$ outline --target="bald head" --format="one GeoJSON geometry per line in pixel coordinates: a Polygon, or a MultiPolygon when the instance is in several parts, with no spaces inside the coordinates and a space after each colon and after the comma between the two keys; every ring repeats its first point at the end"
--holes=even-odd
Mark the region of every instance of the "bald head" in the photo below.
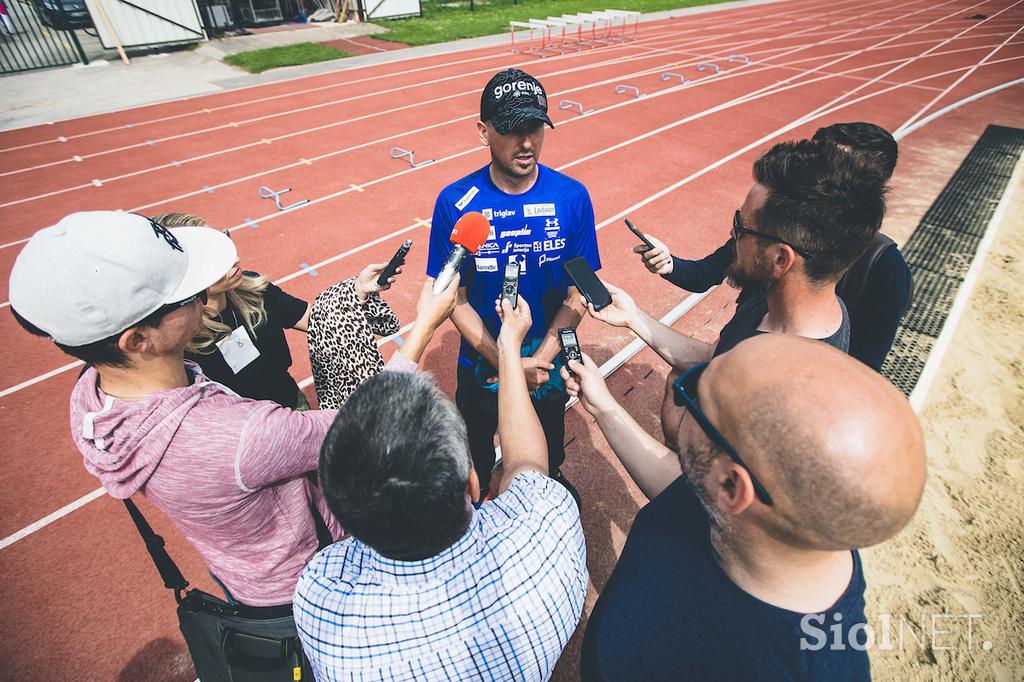
{"type": "Polygon", "coordinates": [[[761,508],[743,520],[763,525],[765,530],[788,544],[822,550],[840,550],[870,546],[891,537],[909,521],[920,502],[925,474],[924,440],[916,417],[904,396],[880,375],[858,361],[824,343],[784,334],[766,334],[751,338],[711,362],[699,384],[700,407],[748,465],[773,498],[774,505],[761,508]]]}

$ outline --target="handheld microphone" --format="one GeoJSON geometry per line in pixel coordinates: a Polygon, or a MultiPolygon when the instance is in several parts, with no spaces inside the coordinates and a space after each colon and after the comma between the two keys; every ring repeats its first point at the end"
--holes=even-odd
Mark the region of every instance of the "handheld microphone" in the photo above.
{"type": "Polygon", "coordinates": [[[456,245],[447,258],[433,286],[433,293],[438,294],[444,291],[461,267],[468,253],[476,254],[480,247],[487,241],[490,231],[490,226],[486,217],[478,212],[468,212],[459,218],[452,231],[450,241],[456,245]]]}

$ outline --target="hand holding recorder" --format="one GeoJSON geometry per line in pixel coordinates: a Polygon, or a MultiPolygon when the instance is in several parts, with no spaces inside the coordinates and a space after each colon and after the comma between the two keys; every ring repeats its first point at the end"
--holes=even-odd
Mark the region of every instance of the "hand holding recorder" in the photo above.
{"type": "MultiPolygon", "coordinates": [[[[355,291],[359,300],[366,300],[370,295],[389,289],[396,277],[390,275],[386,280],[382,276],[388,265],[384,263],[373,263],[366,266],[357,276],[354,285],[355,291]],[[380,279],[384,279],[384,284],[381,283],[380,279]]],[[[393,275],[401,274],[401,267],[395,269],[393,275]]]]}
{"type": "Polygon", "coordinates": [[[518,355],[524,339],[532,324],[532,318],[529,306],[523,298],[517,295],[515,306],[507,297],[503,296],[497,302],[496,311],[502,323],[497,340],[500,352],[513,352],[518,355]]]}
{"type": "Polygon", "coordinates": [[[618,407],[617,403],[608,388],[600,369],[589,356],[581,353],[581,360],[570,360],[560,371],[565,384],[567,394],[572,397],[577,397],[585,409],[592,415],[607,412],[618,407]]]}
{"type": "MultiPolygon", "coordinates": [[[[501,296],[496,302],[496,310],[502,325],[497,340],[499,354],[512,353],[519,355],[523,341],[532,323],[532,317],[528,304],[521,296],[517,296],[516,306],[512,307],[511,301],[501,296]]],[[[554,368],[554,364],[530,356],[520,358],[529,391],[534,391],[550,379],[549,371],[554,368]]],[[[489,382],[498,381],[500,377],[490,377],[489,382]]]]}

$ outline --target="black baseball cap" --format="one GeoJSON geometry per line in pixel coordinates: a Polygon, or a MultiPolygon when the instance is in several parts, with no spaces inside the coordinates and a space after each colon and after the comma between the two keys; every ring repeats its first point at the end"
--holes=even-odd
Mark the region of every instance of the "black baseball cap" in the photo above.
{"type": "Polygon", "coordinates": [[[483,91],[481,97],[481,121],[491,123],[498,133],[504,135],[523,123],[532,120],[540,120],[553,128],[554,126],[547,114],[547,98],[543,87],[538,80],[519,69],[507,69],[492,77],[483,91]]]}

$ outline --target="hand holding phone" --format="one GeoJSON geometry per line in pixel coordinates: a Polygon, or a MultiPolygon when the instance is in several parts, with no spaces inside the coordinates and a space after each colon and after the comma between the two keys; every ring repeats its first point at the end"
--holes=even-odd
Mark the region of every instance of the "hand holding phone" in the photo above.
{"type": "Polygon", "coordinates": [[[398,268],[404,264],[406,256],[411,247],[412,243],[412,239],[406,239],[398,249],[395,254],[381,273],[377,280],[377,284],[382,287],[387,286],[390,278],[394,276],[398,268]]]}
{"type": "Polygon", "coordinates": [[[631,222],[628,218],[623,220],[631,232],[641,240],[646,247],[646,250],[651,250],[655,248],[655,245],[639,230],[631,222]]]}
{"type": "Polygon", "coordinates": [[[611,295],[584,257],[580,256],[572,259],[565,263],[563,267],[565,272],[572,280],[577,288],[590,304],[598,311],[612,303],[611,295]]]}

